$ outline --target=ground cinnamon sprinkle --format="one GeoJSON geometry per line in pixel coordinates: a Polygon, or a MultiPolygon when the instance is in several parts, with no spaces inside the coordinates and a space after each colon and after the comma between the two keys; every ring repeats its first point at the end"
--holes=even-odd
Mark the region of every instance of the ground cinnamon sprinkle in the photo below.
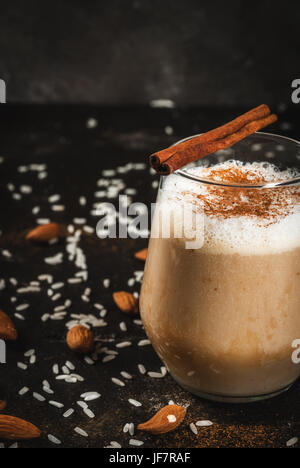
{"type": "MultiPolygon", "coordinates": [[[[257,172],[247,169],[247,172],[240,167],[230,167],[225,169],[218,168],[214,169],[215,168],[209,168],[209,174],[210,178],[217,181],[224,182],[240,184],[248,184],[257,185],[268,182],[262,174],[258,174],[257,172]]],[[[208,169],[204,169],[203,174],[205,177],[205,171],[208,169]]]]}
{"type": "MultiPolygon", "coordinates": [[[[258,218],[268,222],[263,225],[269,225],[275,222],[280,217],[285,217],[291,214],[300,200],[300,187],[255,188],[223,187],[215,185],[206,185],[202,193],[198,194],[185,190],[184,195],[194,198],[197,205],[201,201],[201,205],[206,215],[221,218],[238,217],[245,216],[258,218]]],[[[272,182],[279,182],[286,179],[280,177],[280,171],[277,177],[270,178],[266,178],[262,172],[241,166],[235,166],[222,168],[217,166],[213,168],[203,168],[201,176],[220,182],[236,184],[244,184],[259,185],[272,182]]]]}

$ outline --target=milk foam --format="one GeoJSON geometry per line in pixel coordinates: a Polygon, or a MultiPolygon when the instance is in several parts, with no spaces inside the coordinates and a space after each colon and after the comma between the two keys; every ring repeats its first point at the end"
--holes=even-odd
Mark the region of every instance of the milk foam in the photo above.
{"type": "MultiPolygon", "coordinates": [[[[182,227],[190,239],[195,231],[192,224],[183,223],[183,217],[178,209],[184,204],[188,205],[192,201],[197,211],[202,212],[202,219],[196,229],[204,229],[204,245],[199,251],[203,253],[220,254],[262,255],[279,253],[300,247],[300,199],[293,195],[300,193],[300,187],[287,188],[281,189],[280,195],[284,200],[282,207],[276,205],[276,212],[271,221],[268,212],[265,218],[260,216],[239,214],[231,216],[229,210],[226,216],[217,216],[207,211],[207,202],[214,203],[216,195],[212,193],[209,185],[188,179],[175,173],[167,177],[159,200],[160,209],[163,217],[167,217],[168,213],[173,209],[176,214],[174,223],[177,229],[182,227]],[[204,214],[203,203],[206,203],[206,209],[204,214]]],[[[214,166],[214,181],[218,180],[217,170],[224,170],[238,167],[246,172],[250,170],[254,178],[259,177],[270,183],[285,181],[300,175],[294,169],[281,171],[274,165],[263,163],[250,163],[244,164],[237,161],[227,161],[214,166]]],[[[198,177],[210,178],[210,168],[195,167],[188,170],[189,174],[198,177]]],[[[247,199],[247,190],[241,195],[247,199]]],[[[220,174],[219,181],[223,180],[220,174]]]]}

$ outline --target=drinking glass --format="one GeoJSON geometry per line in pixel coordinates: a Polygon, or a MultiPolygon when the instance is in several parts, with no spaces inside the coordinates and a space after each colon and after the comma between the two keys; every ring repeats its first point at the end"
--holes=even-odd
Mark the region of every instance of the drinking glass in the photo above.
{"type": "Polygon", "coordinates": [[[297,141],[273,134],[257,132],[230,148],[214,153],[167,176],[161,177],[156,204],[140,302],[142,321],[154,348],[174,379],[185,389],[199,396],[212,400],[230,402],[249,402],[273,397],[288,389],[300,374],[300,365],[294,358],[300,343],[300,145],[297,141]],[[219,181],[214,178],[195,175],[190,170],[193,166],[212,167],[225,161],[239,161],[243,164],[257,162],[261,163],[267,168],[274,164],[280,171],[293,168],[295,173],[284,181],[256,183],[249,181],[219,181]],[[222,194],[224,204],[213,206],[213,197],[202,198],[201,206],[198,194],[207,189],[211,193],[222,194]],[[270,202],[276,215],[270,217],[270,202]],[[245,199],[249,210],[243,213],[245,199]],[[185,218],[189,207],[192,216],[185,218]]]}

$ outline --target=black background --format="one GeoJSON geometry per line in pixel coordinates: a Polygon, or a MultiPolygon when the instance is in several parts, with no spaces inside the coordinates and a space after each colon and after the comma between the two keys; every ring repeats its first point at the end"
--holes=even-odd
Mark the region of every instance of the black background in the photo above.
{"type": "Polygon", "coordinates": [[[244,106],[265,102],[271,105],[282,103],[291,104],[291,80],[299,77],[300,11],[299,1],[279,2],[265,0],[250,2],[240,1],[184,0],[68,0],[62,1],[17,0],[0,3],[0,77],[7,82],[7,102],[61,102],[107,104],[145,104],[155,98],[171,98],[179,105],[244,106]]]}

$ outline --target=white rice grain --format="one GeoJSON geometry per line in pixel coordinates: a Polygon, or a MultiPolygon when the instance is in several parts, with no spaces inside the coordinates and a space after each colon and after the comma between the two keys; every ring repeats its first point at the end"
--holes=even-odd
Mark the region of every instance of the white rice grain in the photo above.
{"type": "Polygon", "coordinates": [[[189,426],[191,431],[196,435],[198,434],[198,431],[194,423],[191,423],[189,426]]]}
{"type": "Polygon", "coordinates": [[[83,411],[88,417],[92,419],[93,418],[95,418],[95,413],[94,415],[93,411],[88,408],[85,408],[83,411]]]}
{"type": "Polygon", "coordinates": [[[67,410],[63,415],[64,418],[68,418],[69,417],[74,413],[74,409],[72,408],[71,408],[67,410]]]}
{"type": "Polygon", "coordinates": [[[116,348],[123,348],[127,347],[132,346],[132,342],[128,341],[124,341],[126,342],[121,342],[117,344],[116,343],[116,348]]]}
{"type": "Polygon", "coordinates": [[[117,378],[112,377],[111,380],[111,381],[117,385],[122,387],[125,386],[125,383],[119,379],[117,378]]]}
{"type": "Polygon", "coordinates": [[[24,322],[25,318],[22,314],[18,313],[15,313],[14,315],[17,319],[22,320],[23,320],[24,322]]]}
{"type": "Polygon", "coordinates": [[[152,378],[162,378],[165,376],[160,373],[156,372],[150,372],[152,371],[148,372],[148,376],[150,376],[152,378]]]}
{"type": "Polygon", "coordinates": [[[109,448],[121,448],[122,446],[116,441],[111,441],[110,444],[109,448]]]}
{"type": "Polygon", "coordinates": [[[114,355],[108,355],[106,356],[102,359],[102,363],[106,363],[115,359],[117,357],[114,355]]]}
{"type": "Polygon", "coordinates": [[[195,423],[197,425],[195,426],[202,427],[208,427],[213,425],[213,422],[209,420],[200,420],[195,423]]]}
{"type": "Polygon", "coordinates": [[[138,364],[138,367],[139,371],[142,375],[146,374],[147,371],[146,370],[145,366],[142,364],[138,364]]]}
{"type": "Polygon", "coordinates": [[[88,407],[87,403],[86,403],[83,401],[79,400],[79,401],[76,402],[78,406],[79,406],[83,409],[89,408],[88,407]]]}
{"type": "Polygon", "coordinates": [[[135,428],[134,423],[130,423],[129,426],[129,433],[132,437],[134,434],[134,432],[135,428]]]}
{"type": "Polygon", "coordinates": [[[60,445],[62,442],[54,436],[52,434],[48,434],[48,440],[52,443],[58,445],[60,445]]]}
{"type": "Polygon", "coordinates": [[[54,393],[54,391],[48,386],[43,386],[43,391],[46,393],[53,395],[54,393]]]}
{"type": "Polygon", "coordinates": [[[126,332],[127,332],[127,327],[125,322],[124,321],[120,323],[119,326],[121,331],[126,332]]]}
{"type": "Polygon", "coordinates": [[[142,340],[141,339],[138,343],[138,346],[141,346],[139,347],[149,345],[151,344],[150,340],[146,339],[142,340]]]}
{"type": "Polygon", "coordinates": [[[86,393],[81,395],[81,398],[84,398],[85,401],[92,401],[97,399],[101,397],[101,396],[102,395],[97,392],[88,392],[86,393]]]}
{"type": "Polygon", "coordinates": [[[123,377],[127,379],[132,379],[132,375],[125,371],[121,371],[120,373],[122,376],[123,377]]]}
{"type": "Polygon", "coordinates": [[[32,355],[30,358],[29,363],[32,365],[36,363],[36,355],[32,355]]]}
{"type": "Polygon", "coordinates": [[[21,362],[18,362],[17,365],[17,367],[23,370],[27,370],[28,366],[25,364],[21,362]]]}
{"type": "Polygon", "coordinates": [[[141,405],[143,404],[138,401],[134,399],[128,399],[128,402],[132,405],[136,407],[138,407],[143,406],[141,405]]]}
{"type": "Polygon", "coordinates": [[[29,304],[20,304],[20,305],[16,307],[16,311],[23,311],[29,308],[29,304]]]}
{"type": "Polygon", "coordinates": [[[298,442],[298,438],[296,437],[294,437],[290,439],[286,442],[286,446],[289,447],[293,446],[294,445],[298,442]]]}
{"type": "Polygon", "coordinates": [[[141,446],[145,443],[144,442],[136,439],[130,439],[129,444],[129,445],[136,446],[141,446]]]}
{"type": "Polygon", "coordinates": [[[56,401],[49,401],[49,404],[55,407],[60,408],[60,409],[64,407],[64,404],[61,403],[56,401]]]}
{"type": "Polygon", "coordinates": [[[86,432],[82,429],[79,427],[75,427],[74,430],[76,433],[84,437],[88,437],[88,436],[87,432],[86,432]]]}
{"type": "Polygon", "coordinates": [[[41,402],[43,402],[47,399],[45,397],[36,392],[33,392],[33,397],[37,400],[41,402]]]}
{"type": "Polygon", "coordinates": [[[69,361],[66,361],[65,365],[71,370],[75,370],[75,367],[73,363],[69,361]]]}

